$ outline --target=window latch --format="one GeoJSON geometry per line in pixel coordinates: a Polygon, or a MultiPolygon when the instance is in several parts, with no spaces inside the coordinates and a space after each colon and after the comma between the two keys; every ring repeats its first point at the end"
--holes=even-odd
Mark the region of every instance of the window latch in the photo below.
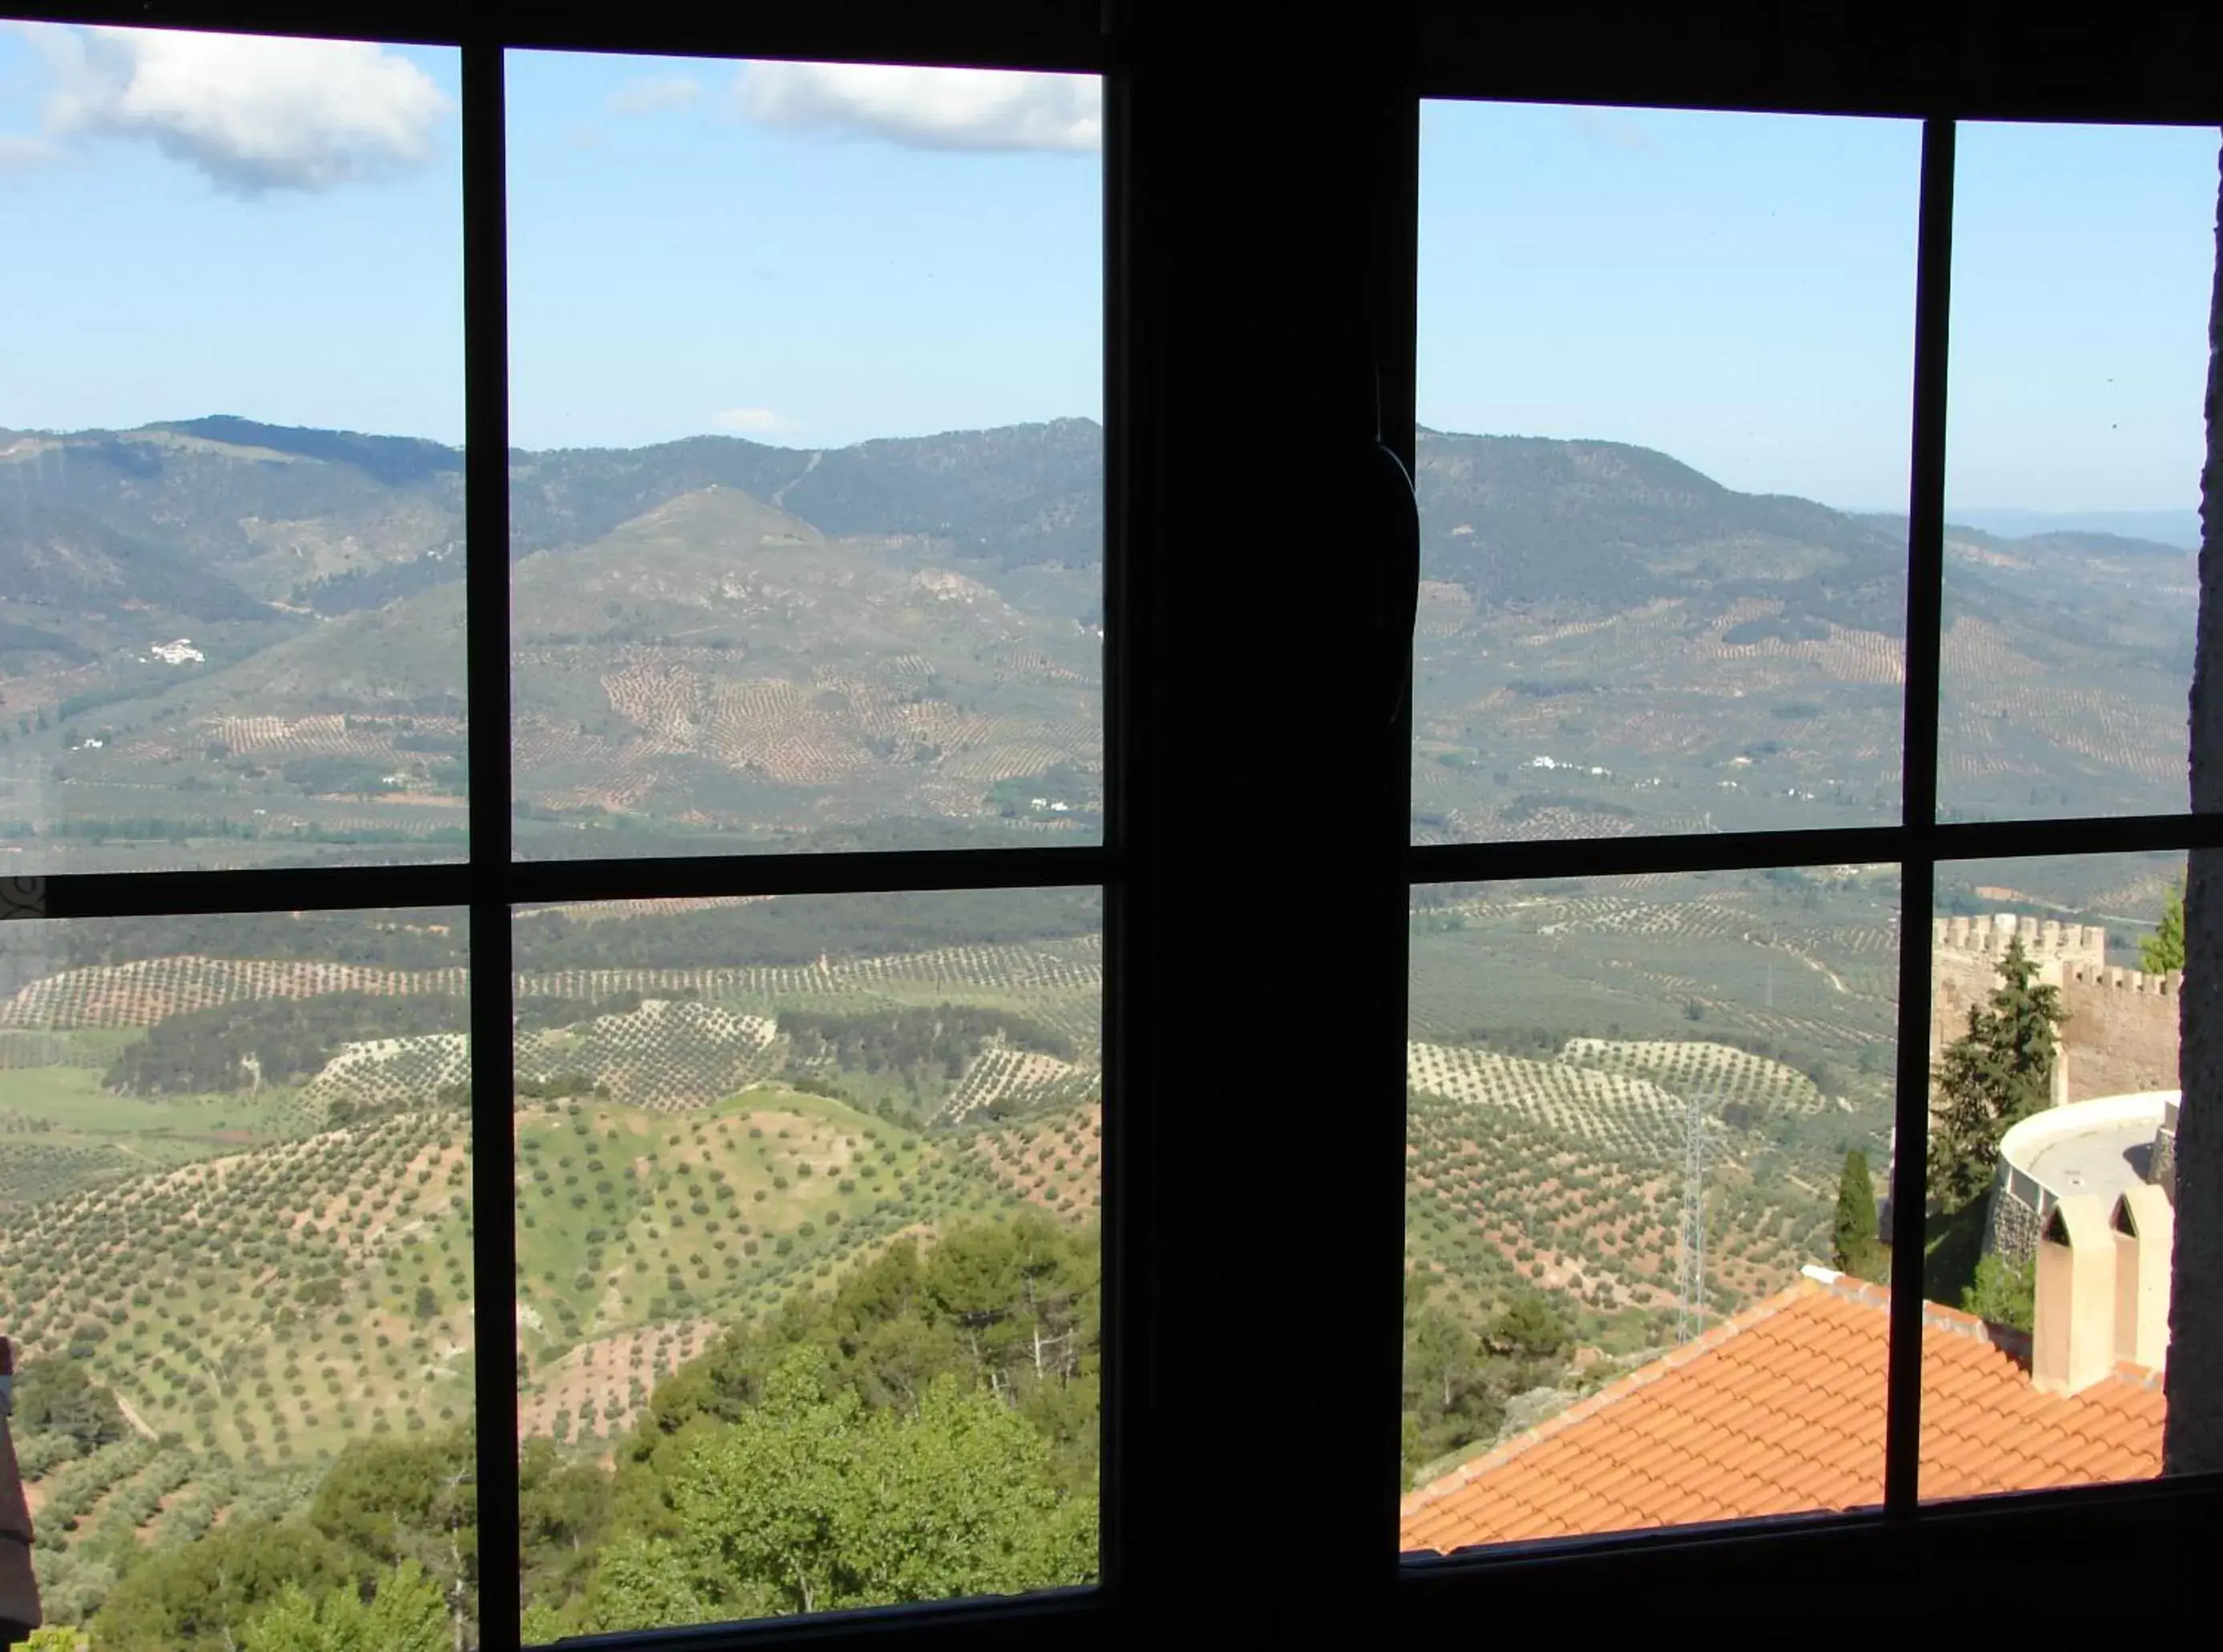
{"type": "Polygon", "coordinates": [[[1420,572],[1420,527],[1414,482],[1401,459],[1381,438],[1380,377],[1378,365],[1373,371],[1374,416],[1370,451],[1362,478],[1361,519],[1366,528],[1365,555],[1373,571],[1372,627],[1377,657],[1382,662],[1389,723],[1394,728],[1404,713],[1410,694],[1420,572]]]}

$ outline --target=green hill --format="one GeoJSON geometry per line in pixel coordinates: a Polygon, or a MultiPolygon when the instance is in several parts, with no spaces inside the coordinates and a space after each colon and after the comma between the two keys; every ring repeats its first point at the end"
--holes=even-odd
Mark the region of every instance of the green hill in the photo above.
{"type": "MultiPolygon", "coordinates": [[[[1080,419],[809,451],[709,436],[643,448],[512,455],[520,836],[530,853],[667,853],[871,830],[890,846],[1093,835],[1101,804],[1101,430],[1080,419]]],[[[209,418],[119,432],[0,433],[0,823],[60,865],[247,864],[457,852],[469,771],[463,693],[462,456],[436,443],[209,418]],[[179,636],[201,657],[157,658],[153,645],[179,636]]],[[[1418,447],[1425,577],[1417,647],[1414,834],[1427,839],[1861,823],[1896,817],[1904,522],[1725,488],[1666,455],[1617,444],[1427,432],[1418,447]]],[[[2019,539],[1957,526],[1949,536],[1942,801],[1959,817],[2182,807],[2183,700],[2190,660],[2190,553],[2097,533],[2049,532],[2019,539]]]]}

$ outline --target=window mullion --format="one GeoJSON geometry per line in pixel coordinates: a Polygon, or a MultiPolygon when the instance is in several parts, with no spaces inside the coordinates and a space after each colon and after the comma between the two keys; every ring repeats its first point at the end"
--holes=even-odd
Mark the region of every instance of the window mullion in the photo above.
{"type": "Polygon", "coordinates": [[[467,691],[472,768],[469,803],[472,940],[469,1024],[474,1095],[471,1113],[477,1555],[481,1643],[483,1652],[511,1652],[520,1643],[513,1193],[511,842],[508,373],[504,50],[498,35],[468,39],[461,48],[465,282],[467,691]]]}
{"type": "Polygon", "coordinates": [[[1886,1454],[1886,1508],[1894,1515],[1911,1516],[1918,1498],[1924,1246],[1929,1100],[1930,916],[1934,905],[1948,364],[1955,127],[1950,117],[1933,117],[1924,124],[1916,293],[1905,667],[1902,799],[1906,848],[1902,857],[1896,1091],[1892,1184],[1892,1295],[1886,1454]]]}

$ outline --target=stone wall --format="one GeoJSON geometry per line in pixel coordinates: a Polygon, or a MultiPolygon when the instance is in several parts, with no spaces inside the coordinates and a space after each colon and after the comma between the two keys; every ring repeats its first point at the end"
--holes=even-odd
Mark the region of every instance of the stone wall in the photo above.
{"type": "Polygon", "coordinates": [[[1988,1208],[1983,1248],[1986,1253],[2000,1255],[2018,1267],[2026,1266],[2036,1252],[2040,1227],[2042,1195],[2031,1180],[2001,1166],[1995,1178],[1988,1208]]]}
{"type": "Polygon", "coordinates": [[[2178,1088],[2178,1003],[2182,974],[2149,975],[2106,965],[2105,930],[2005,912],[1970,917],[1934,919],[1930,1059],[1934,1067],[1947,1044],[1966,1034],[1969,1007],[1984,1002],[1998,984],[1998,965],[2012,940],[2020,939],[2025,954],[2037,965],[2039,982],[2060,988],[2065,1014],[2053,1100],[2056,1105],[2100,1096],[2178,1088]]]}
{"type": "Polygon", "coordinates": [[[2066,1018],[2062,1032],[2062,1081],[2068,1100],[2179,1088],[2179,1006],[2182,974],[2147,974],[2133,970],[2075,966],[2067,970],[2060,987],[2066,1018]]]}

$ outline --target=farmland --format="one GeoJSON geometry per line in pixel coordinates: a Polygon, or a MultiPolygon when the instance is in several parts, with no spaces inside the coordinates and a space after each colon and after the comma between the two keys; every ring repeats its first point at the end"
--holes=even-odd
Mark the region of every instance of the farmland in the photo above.
{"type": "MultiPolygon", "coordinates": [[[[0,1279],[28,1355],[70,1361],[117,1399],[126,1431],[90,1447],[33,1431],[22,1442],[45,1533],[39,1566],[59,1611],[82,1617],[138,1563],[242,1522],[304,1510],[356,1441],[443,1441],[471,1424],[474,1370],[469,1139],[472,1066],[461,1019],[469,938],[461,914],[429,912],[44,924],[8,956],[0,1004],[0,1279]]],[[[540,909],[517,915],[515,1139],[520,1420],[555,1464],[615,1472],[655,1405],[806,1304],[861,1280],[891,1246],[1031,1217],[1080,1233],[1099,1210],[1106,1140],[1101,1082],[1099,909],[1086,891],[795,898],[540,909]]],[[[1596,1371],[1641,1358],[1673,1335],[1691,1119],[1705,1134],[1706,1316],[1730,1314],[1828,1257],[1829,1198],[1848,1147],[1886,1162],[1899,892],[1892,867],[1839,867],[1416,889],[1410,924],[1407,1263],[1439,1310],[1481,1327],[1537,1298],[1596,1371]]],[[[1489,1439],[1506,1415],[1492,1406],[1420,1434],[1422,1452],[1489,1439]]],[[[1537,1354],[1522,1380],[1575,1384],[1579,1368],[1537,1354]]],[[[2126,890],[2151,880],[2126,861],[2108,873],[2126,890]]]]}
{"type": "MultiPolygon", "coordinates": [[[[330,1465],[356,1440],[427,1440],[470,1422],[474,1385],[468,1041],[460,1031],[397,1032],[412,1023],[459,1025],[467,965],[402,968],[368,960],[460,955],[467,937],[437,912],[333,919],[211,918],[161,928],[41,925],[9,958],[0,1008],[0,1199],[6,1328],[31,1359],[65,1358],[115,1397],[129,1434],[86,1450],[35,1432],[21,1442],[43,1535],[39,1567],[56,1614],[81,1620],[138,1554],[166,1553],[235,1519],[305,1510],[330,1465]],[[366,962],[299,956],[318,945],[366,962]]],[[[844,951],[806,963],[642,964],[641,958],[789,956],[782,903],[665,903],[520,916],[516,1150],[520,1424],[584,1461],[601,1460],[633,1429],[652,1395],[732,1327],[767,1319],[793,1296],[829,1289],[896,1238],[1037,1208],[1074,1225],[1095,1214],[1100,944],[1084,905],[1069,923],[1021,892],[967,921],[983,939],[897,954],[844,951]],[[1042,1130],[1073,1148],[1017,1171],[998,1144],[1042,1130]],[[1068,931],[1021,943],[993,937],[1064,924],[1068,931]]],[[[942,903],[865,897],[816,936],[953,932],[942,903]]]]}
{"type": "Polygon", "coordinates": [[[1613,1353],[1655,1346],[1671,1327],[1678,1296],[1686,1146],[1695,1113],[1706,1139],[1707,1313],[1725,1314],[1793,1280],[1804,1263],[1827,1259],[1829,1202],[1845,1150],[1887,1156],[1898,918],[1895,869],[1847,867],[1829,871],[1658,876],[1422,891],[1411,920],[1407,1264],[1442,1281],[1453,1299],[1483,1317],[1526,1288],[1551,1293],[1577,1334],[1613,1353]]]}

